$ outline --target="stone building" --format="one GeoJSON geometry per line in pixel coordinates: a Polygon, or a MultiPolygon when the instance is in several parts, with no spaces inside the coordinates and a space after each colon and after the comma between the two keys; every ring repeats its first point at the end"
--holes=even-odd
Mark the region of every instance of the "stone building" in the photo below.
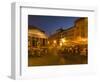
{"type": "Polygon", "coordinates": [[[46,46],[47,46],[47,40],[48,38],[44,31],[37,27],[29,25],[28,28],[28,51],[32,53],[36,52],[35,51],[39,52],[38,51],[46,46]]]}
{"type": "Polygon", "coordinates": [[[75,32],[75,36],[83,38],[87,38],[88,36],[88,19],[86,18],[81,18],[75,21],[75,28],[76,28],[75,32]]]}
{"type": "Polygon", "coordinates": [[[57,46],[62,45],[69,45],[77,43],[78,45],[78,43],[82,43],[87,44],[88,32],[88,20],[85,16],[85,18],[80,18],[75,21],[74,26],[67,29],[58,29],[60,30],[50,36],[48,40],[49,40],[50,45],[55,45],[55,46],[59,45],[57,46]]]}

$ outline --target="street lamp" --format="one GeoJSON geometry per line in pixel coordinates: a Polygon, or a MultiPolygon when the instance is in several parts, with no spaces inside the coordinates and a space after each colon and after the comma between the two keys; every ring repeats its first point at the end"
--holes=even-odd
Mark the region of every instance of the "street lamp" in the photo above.
{"type": "Polygon", "coordinates": [[[66,41],[65,38],[61,38],[60,42],[60,46],[66,45],[65,44],[66,41]]]}
{"type": "Polygon", "coordinates": [[[63,43],[67,42],[66,41],[65,38],[62,38],[61,41],[63,43]]]}

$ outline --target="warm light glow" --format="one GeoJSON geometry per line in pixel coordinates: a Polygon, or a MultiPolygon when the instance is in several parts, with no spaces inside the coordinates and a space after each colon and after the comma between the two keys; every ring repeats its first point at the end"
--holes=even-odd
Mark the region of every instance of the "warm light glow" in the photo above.
{"type": "Polygon", "coordinates": [[[48,40],[48,45],[50,43],[48,40]]]}
{"type": "Polygon", "coordinates": [[[85,42],[88,40],[86,38],[82,38],[82,41],[85,42]]]}
{"type": "Polygon", "coordinates": [[[53,42],[55,45],[57,43],[55,39],[53,42]]]}
{"type": "Polygon", "coordinates": [[[77,37],[77,41],[81,41],[81,37],[79,37],[81,36],[77,37]]]}
{"type": "Polygon", "coordinates": [[[61,47],[63,45],[61,41],[60,44],[61,47]]]}
{"type": "Polygon", "coordinates": [[[61,38],[60,42],[60,46],[65,45],[66,45],[66,39],[65,38],[61,38]]]}
{"type": "Polygon", "coordinates": [[[67,42],[66,41],[65,38],[62,38],[61,41],[63,43],[67,42]]]}
{"type": "Polygon", "coordinates": [[[87,40],[87,38],[78,37],[77,40],[80,41],[86,42],[87,40]]]}

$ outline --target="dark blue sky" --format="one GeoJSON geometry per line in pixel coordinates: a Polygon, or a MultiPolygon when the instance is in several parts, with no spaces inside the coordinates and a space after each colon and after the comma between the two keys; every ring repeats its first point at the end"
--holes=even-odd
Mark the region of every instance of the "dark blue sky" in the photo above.
{"type": "Polygon", "coordinates": [[[28,25],[32,25],[40,28],[45,31],[48,36],[56,31],[57,29],[62,28],[66,29],[73,26],[74,25],[74,21],[78,19],[80,17],[69,17],[65,16],[67,17],[61,16],[46,16],[32,15],[28,15],[28,25]]]}

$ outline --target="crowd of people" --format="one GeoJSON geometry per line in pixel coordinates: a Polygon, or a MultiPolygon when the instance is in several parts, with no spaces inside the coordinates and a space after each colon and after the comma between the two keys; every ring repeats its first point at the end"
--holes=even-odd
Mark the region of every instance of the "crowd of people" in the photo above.
{"type": "Polygon", "coordinates": [[[88,54],[87,50],[87,46],[81,46],[83,45],[79,46],[81,45],[75,45],[77,46],[72,46],[68,47],[64,46],[58,50],[58,54],[61,56],[77,56],[80,55],[78,56],[84,55],[82,56],[87,56],[87,52],[88,54]]]}

